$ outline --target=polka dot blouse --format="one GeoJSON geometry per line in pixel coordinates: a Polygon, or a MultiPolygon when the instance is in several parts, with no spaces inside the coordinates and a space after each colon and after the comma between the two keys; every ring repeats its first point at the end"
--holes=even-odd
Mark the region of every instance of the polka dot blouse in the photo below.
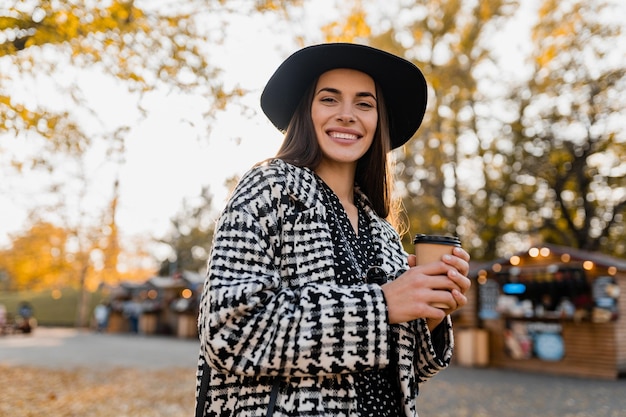
{"type": "MultiPolygon", "coordinates": [[[[330,188],[322,180],[318,179],[326,197],[325,201],[334,248],[334,260],[337,283],[348,285],[364,283],[364,272],[371,266],[377,265],[376,254],[367,217],[363,209],[364,202],[359,200],[354,201],[358,211],[358,236],[355,232],[339,199],[330,188]],[[354,261],[358,262],[358,267],[354,265],[354,261]]],[[[354,374],[355,386],[358,398],[358,416],[398,416],[403,414],[398,401],[399,389],[395,369],[391,366],[384,369],[369,370],[354,374]]]]}

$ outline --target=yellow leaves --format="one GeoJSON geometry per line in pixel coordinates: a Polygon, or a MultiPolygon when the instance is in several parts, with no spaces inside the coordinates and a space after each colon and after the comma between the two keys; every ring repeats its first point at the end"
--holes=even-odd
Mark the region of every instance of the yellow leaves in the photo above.
{"type": "Polygon", "coordinates": [[[11,166],[16,172],[21,173],[24,168],[24,163],[20,161],[18,161],[13,160],[10,164],[11,166]]]}
{"type": "Polygon", "coordinates": [[[257,1],[256,8],[259,11],[275,11],[280,10],[282,6],[281,7],[280,2],[273,0],[267,0],[263,1],[257,1]]]}
{"type": "Polygon", "coordinates": [[[8,106],[12,105],[11,104],[11,100],[10,96],[8,96],[0,95],[0,104],[8,106]]]}
{"type": "Polygon", "coordinates": [[[51,417],[83,416],[100,417],[117,417],[122,416],[145,417],[181,417],[193,414],[193,392],[195,380],[193,372],[185,368],[175,368],[164,370],[144,370],[128,368],[100,369],[96,367],[88,369],[71,369],[67,370],[0,365],[0,415],[25,416],[45,415],[51,417]]]}
{"type": "Polygon", "coordinates": [[[486,22],[490,20],[494,14],[494,11],[490,2],[485,1],[481,1],[479,7],[479,17],[481,22],[486,22]]]}
{"type": "Polygon", "coordinates": [[[325,35],[326,42],[353,42],[359,38],[368,38],[371,34],[371,29],[366,20],[366,13],[361,8],[356,6],[346,20],[345,22],[333,22],[323,27],[322,31],[325,35]]]}
{"type": "Polygon", "coordinates": [[[424,31],[420,28],[416,28],[412,30],[412,34],[416,44],[421,44],[425,36],[424,31]]]}
{"type": "MultiPolygon", "coordinates": [[[[553,62],[561,54],[566,54],[571,53],[572,47],[581,41],[577,39],[581,32],[581,28],[585,26],[585,18],[579,2],[561,2],[554,0],[545,0],[541,5],[538,11],[538,23],[533,29],[532,34],[532,38],[538,47],[535,56],[535,61],[539,68],[545,68],[553,62]]],[[[560,63],[557,65],[564,65],[560,63]]]]}
{"type": "Polygon", "coordinates": [[[126,21],[130,20],[131,12],[128,8],[132,7],[132,2],[119,2],[115,1],[111,5],[107,10],[107,11],[112,20],[116,20],[119,22],[126,21]]]}
{"type": "Polygon", "coordinates": [[[15,30],[16,29],[21,28],[22,21],[19,19],[14,17],[4,16],[0,16],[0,31],[3,31],[9,29],[15,30]]]}
{"type": "Polygon", "coordinates": [[[541,47],[537,49],[538,52],[535,58],[536,63],[539,68],[545,68],[553,62],[554,60],[560,53],[567,52],[570,44],[576,36],[576,22],[570,21],[556,23],[558,24],[549,29],[546,26],[542,31],[544,32],[540,44],[541,47]]]}
{"type": "Polygon", "coordinates": [[[558,0],[545,0],[541,5],[539,8],[538,13],[539,20],[541,21],[545,19],[557,8],[558,8],[558,0]]]}
{"type": "Polygon", "coordinates": [[[536,63],[539,68],[544,68],[548,66],[552,61],[555,57],[557,53],[556,49],[554,45],[550,45],[541,52],[536,58],[536,63]]]}
{"type": "Polygon", "coordinates": [[[115,1],[108,7],[103,15],[103,22],[110,20],[110,28],[122,27],[137,23],[145,16],[141,9],[134,7],[134,1],[121,1],[115,1]]]}
{"type": "Polygon", "coordinates": [[[213,96],[215,100],[215,108],[218,110],[224,110],[230,101],[234,97],[241,97],[247,92],[240,88],[235,88],[230,91],[226,91],[221,85],[213,88],[212,89],[213,96]]]}
{"type": "Polygon", "coordinates": [[[130,279],[146,278],[154,272],[139,268],[128,268],[125,277],[118,269],[118,263],[121,258],[130,259],[134,256],[146,256],[141,254],[134,254],[123,250],[118,243],[117,227],[114,222],[95,228],[87,233],[85,238],[77,237],[76,232],[42,221],[36,223],[28,230],[10,237],[12,242],[11,247],[0,252],[0,270],[6,270],[12,290],[38,290],[62,287],[77,287],[80,279],[84,279],[85,287],[94,292],[101,282],[116,283],[123,277],[130,279]],[[79,240],[84,242],[78,245],[79,240]]]}
{"type": "Polygon", "coordinates": [[[51,17],[55,20],[56,26],[56,35],[63,39],[71,39],[77,37],[80,33],[81,23],[79,18],[74,14],[67,11],[63,10],[51,17]]]}
{"type": "Polygon", "coordinates": [[[37,223],[27,232],[20,236],[14,237],[12,247],[2,252],[0,258],[0,269],[4,269],[8,274],[14,287],[18,289],[33,288],[46,288],[56,284],[63,280],[71,270],[71,266],[65,258],[65,246],[68,241],[68,235],[64,230],[47,223],[37,223]]]}
{"type": "MultiPolygon", "coordinates": [[[[302,0],[255,0],[255,10],[259,12],[277,12],[286,11],[288,5],[297,6],[301,4],[302,0]]],[[[222,0],[225,4],[227,1],[222,0]]]]}
{"type": "Polygon", "coordinates": [[[97,7],[87,9],[84,5],[68,2],[51,4],[43,1],[36,9],[41,16],[37,16],[37,22],[32,15],[17,12],[14,8],[9,10],[16,13],[16,17],[0,17],[0,30],[8,31],[13,34],[12,37],[21,41],[11,41],[0,44],[0,55],[13,54],[17,51],[30,47],[68,42],[73,42],[92,33],[114,31],[122,32],[144,17],[143,12],[134,6],[133,1],[113,1],[107,8],[101,9],[97,7]]]}
{"type": "Polygon", "coordinates": [[[144,83],[145,81],[144,77],[134,72],[131,72],[128,76],[129,79],[140,83],[144,83]]]}

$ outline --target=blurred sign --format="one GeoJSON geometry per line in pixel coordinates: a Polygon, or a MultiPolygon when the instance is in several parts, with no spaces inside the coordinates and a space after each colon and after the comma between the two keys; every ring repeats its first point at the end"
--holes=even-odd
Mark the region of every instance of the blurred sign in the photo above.
{"type": "Polygon", "coordinates": [[[565,352],[565,348],[562,333],[562,327],[560,323],[507,320],[505,335],[505,348],[509,356],[515,359],[529,359],[534,357],[546,361],[558,361],[563,359],[565,352]]]}
{"type": "Polygon", "coordinates": [[[592,293],[594,303],[594,307],[592,313],[592,320],[595,322],[606,322],[612,320],[616,320],[618,316],[618,300],[620,293],[620,289],[614,278],[609,276],[603,276],[596,278],[593,284],[592,293]]]}

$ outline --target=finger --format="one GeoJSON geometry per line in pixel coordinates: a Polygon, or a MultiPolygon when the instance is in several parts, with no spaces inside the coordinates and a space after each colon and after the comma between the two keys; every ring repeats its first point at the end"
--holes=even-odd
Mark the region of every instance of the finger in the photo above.
{"type": "Polygon", "coordinates": [[[457,308],[461,307],[467,304],[467,298],[464,294],[457,290],[453,290],[452,289],[451,294],[455,300],[456,304],[457,304],[457,308]]]}
{"type": "Polygon", "coordinates": [[[409,254],[408,257],[408,261],[409,267],[413,267],[417,266],[417,260],[416,255],[412,254],[409,254]]]}
{"type": "Polygon", "coordinates": [[[461,308],[467,304],[467,299],[460,291],[456,290],[449,291],[454,301],[455,302],[449,302],[445,303],[446,307],[447,308],[443,308],[446,314],[451,314],[455,311],[461,308]]]}
{"type": "Polygon", "coordinates": [[[453,255],[458,257],[461,258],[467,262],[469,262],[470,258],[470,257],[469,253],[462,248],[460,247],[457,247],[453,248],[453,255]]]}
{"type": "Polygon", "coordinates": [[[469,271],[469,263],[462,258],[454,255],[445,255],[442,257],[442,261],[451,266],[457,269],[462,275],[466,275],[469,271]]]}
{"type": "Polygon", "coordinates": [[[468,291],[471,286],[471,280],[456,270],[452,269],[448,271],[447,276],[450,281],[454,283],[454,285],[451,289],[455,289],[459,290],[463,295],[468,291]]]}

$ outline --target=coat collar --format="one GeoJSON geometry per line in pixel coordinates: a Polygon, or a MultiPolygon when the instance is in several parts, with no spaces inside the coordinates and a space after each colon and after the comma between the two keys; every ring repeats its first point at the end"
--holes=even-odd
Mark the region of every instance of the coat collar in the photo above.
{"type": "MultiPolygon", "coordinates": [[[[296,166],[279,159],[273,159],[270,164],[279,166],[286,171],[285,182],[286,190],[290,197],[302,203],[307,207],[313,207],[320,204],[322,192],[318,180],[318,176],[309,168],[296,166]]],[[[360,191],[359,187],[355,187],[355,192],[359,197],[354,200],[362,201],[362,204],[371,220],[379,218],[372,209],[367,196],[360,191]]]]}
{"type": "Polygon", "coordinates": [[[273,159],[269,165],[274,165],[285,171],[285,191],[293,200],[297,201],[307,207],[311,208],[320,204],[320,200],[321,191],[315,173],[309,168],[296,166],[279,159],[273,159]]]}
{"type": "MultiPolygon", "coordinates": [[[[325,213],[325,209],[322,200],[322,192],[319,185],[316,174],[309,168],[296,166],[279,159],[273,159],[268,163],[279,167],[286,172],[285,181],[286,192],[291,198],[309,208],[317,207],[325,213]]],[[[373,234],[373,239],[376,244],[382,244],[394,234],[390,225],[376,214],[370,204],[368,197],[357,187],[355,191],[358,195],[358,201],[362,202],[362,205],[371,225],[373,234]]]]}

